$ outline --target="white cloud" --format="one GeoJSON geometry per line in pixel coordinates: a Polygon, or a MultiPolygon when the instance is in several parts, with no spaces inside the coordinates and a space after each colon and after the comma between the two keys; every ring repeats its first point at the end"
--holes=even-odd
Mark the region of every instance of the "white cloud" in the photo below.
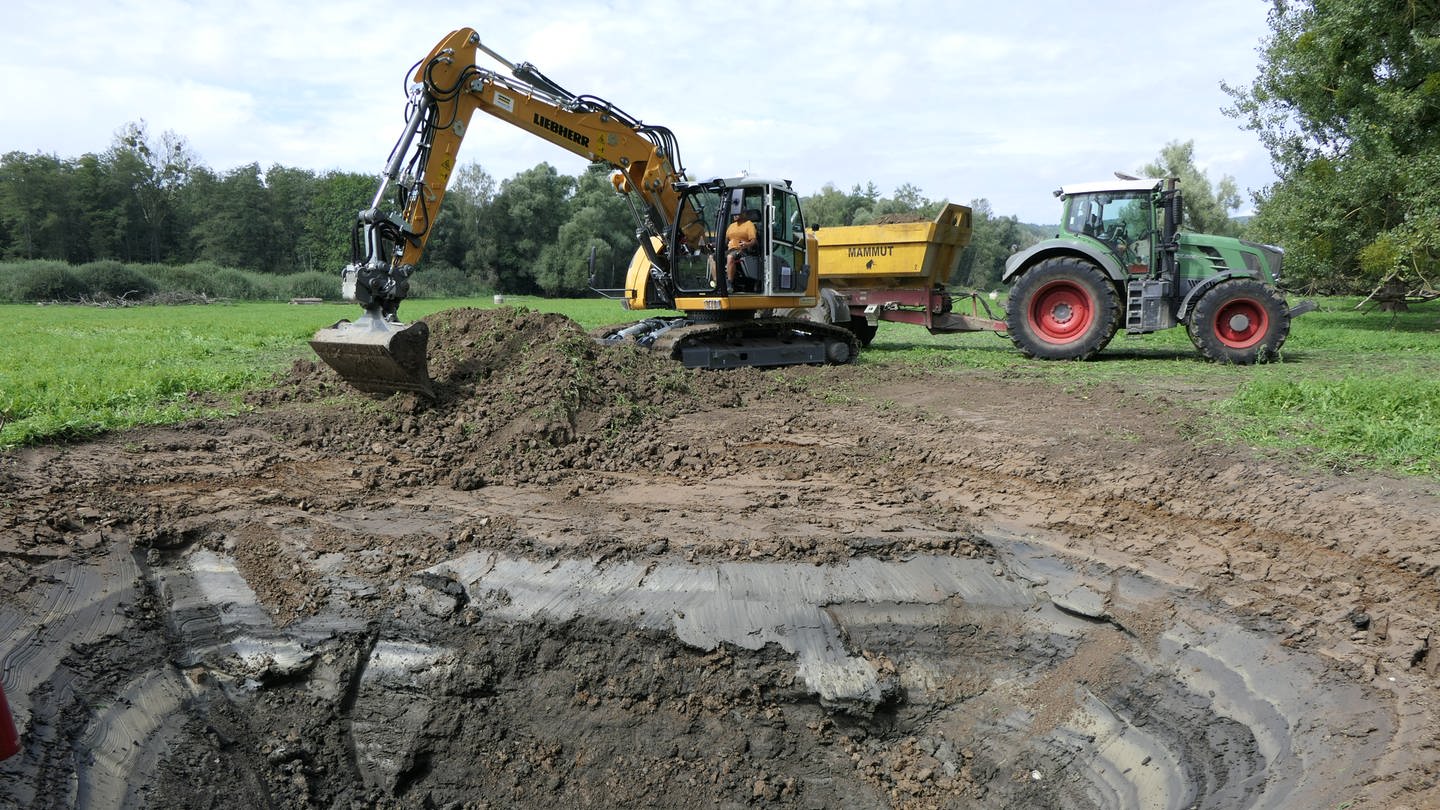
{"type": "MultiPolygon", "coordinates": [[[[645,122],[668,125],[677,134],[688,168],[698,177],[750,172],[789,178],[806,194],[829,182],[843,189],[873,181],[886,194],[909,182],[934,199],[988,198],[996,212],[1041,222],[1054,219],[1049,191],[1060,184],[1138,168],[1170,141],[1195,140],[1197,160],[1212,176],[1234,175],[1243,192],[1274,181],[1256,138],[1223,115],[1222,80],[1243,86],[1254,74],[1267,4],[1254,0],[1197,0],[1181,5],[1128,0],[1078,7],[1056,2],[998,5],[928,1],[884,5],[862,0],[800,0],[735,7],[684,6],[653,0],[473,4],[444,0],[404,16],[393,6],[358,2],[267,0],[222,4],[209,0],[121,0],[77,10],[52,2],[20,0],[11,18],[25,21],[0,31],[0,151],[50,152],[65,157],[106,150],[122,125],[144,119],[153,135],[170,129],[186,139],[205,164],[220,172],[248,163],[377,173],[401,129],[406,71],[450,29],[476,24],[486,44],[513,62],[529,61],[571,91],[602,96],[645,122]]],[[[477,120],[460,155],[502,180],[545,160],[566,173],[580,170],[580,160],[522,133],[477,120]]]]}

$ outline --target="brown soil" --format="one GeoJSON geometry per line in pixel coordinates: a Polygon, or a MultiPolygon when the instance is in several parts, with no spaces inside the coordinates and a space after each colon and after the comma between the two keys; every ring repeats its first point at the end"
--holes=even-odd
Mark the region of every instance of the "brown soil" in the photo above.
{"type": "Polygon", "coordinates": [[[1074,392],[1009,372],[917,370],[884,365],[700,373],[626,347],[598,347],[567,318],[509,309],[446,311],[428,319],[437,400],[356,395],[323,366],[302,361],[235,419],[133,431],[90,443],[19,450],[0,457],[0,671],[25,747],[0,767],[0,806],[309,807],[793,806],[798,807],[1440,807],[1440,654],[1432,650],[1440,607],[1440,495],[1434,482],[1330,471],[1212,440],[1191,392],[1096,385],[1074,392]],[[753,590],[706,605],[747,614],[704,623],[693,586],[665,586],[666,580],[715,583],[782,581],[778,596],[753,590]],[[819,664],[804,634],[834,630],[819,664]],[[958,585],[901,588],[952,571],[958,585]],[[786,583],[808,618],[783,615],[786,583]],[[865,688],[834,687],[846,666],[865,688]]]}

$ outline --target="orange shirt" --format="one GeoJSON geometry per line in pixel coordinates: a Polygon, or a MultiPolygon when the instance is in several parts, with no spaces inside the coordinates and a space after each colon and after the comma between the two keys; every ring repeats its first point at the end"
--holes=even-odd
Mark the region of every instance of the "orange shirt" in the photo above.
{"type": "Polygon", "coordinates": [[[727,227],[726,236],[729,250],[740,249],[742,242],[753,241],[757,239],[757,233],[754,223],[748,219],[738,222],[733,222],[727,227]]]}

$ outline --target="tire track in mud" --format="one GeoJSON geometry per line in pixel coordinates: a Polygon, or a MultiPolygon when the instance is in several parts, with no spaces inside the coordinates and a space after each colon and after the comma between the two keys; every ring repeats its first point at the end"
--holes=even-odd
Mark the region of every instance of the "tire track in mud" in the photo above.
{"type": "MultiPolygon", "coordinates": [[[[1339,660],[1338,681],[1325,687],[1332,692],[1350,683],[1366,683],[1390,693],[1384,713],[1394,721],[1387,750],[1377,752],[1379,784],[1371,789],[1373,795],[1412,788],[1406,772],[1435,772],[1435,703],[1414,694],[1433,690],[1434,670],[1425,662],[1436,591],[1432,566],[1424,561],[1435,545],[1428,515],[1436,514],[1434,497],[1419,495],[1415,517],[1377,521],[1372,514],[1357,519],[1349,498],[1331,497],[1351,484],[1302,484],[1268,463],[1251,460],[1211,469],[1190,463],[1160,474],[1168,465],[1113,463],[1081,453],[1073,468],[1087,471],[1080,477],[1060,475],[1045,451],[1025,451],[1023,444],[1044,444],[1033,435],[988,436],[1004,449],[993,452],[937,447],[937,442],[917,439],[934,419],[922,413],[917,420],[901,419],[894,440],[874,443],[883,448],[909,447],[911,461],[885,464],[867,482],[882,492],[921,492],[913,500],[941,502],[975,519],[982,531],[986,521],[998,521],[1046,544],[1048,554],[1101,564],[1100,589],[1115,571],[1138,571],[1217,601],[1208,609],[1239,622],[1264,625],[1287,648],[1309,649],[1323,663],[1339,660]],[[1353,618],[1364,603],[1335,599],[1337,592],[1307,593],[1347,574],[1363,581],[1377,572],[1381,587],[1410,597],[1388,608],[1396,612],[1363,638],[1350,633],[1353,618]],[[1223,551],[1222,562],[1250,554],[1278,560],[1269,581],[1249,573],[1248,558],[1217,575],[1196,560],[1192,549],[1206,546],[1223,551]],[[1209,486],[1214,496],[1189,503],[1174,493],[1188,486],[1200,491],[1217,480],[1225,486],[1209,486]],[[1419,626],[1409,639],[1376,652],[1408,620],[1419,626]],[[1264,486],[1239,487],[1234,471],[1256,472],[1264,486]],[[1276,492],[1315,492],[1314,496],[1296,505],[1276,492]],[[1393,567],[1382,555],[1399,551],[1405,562],[1393,567]]],[[[865,491],[840,491],[835,500],[866,499],[865,491]]],[[[831,433],[829,419],[816,419],[821,434],[831,433]]],[[[915,404],[924,409],[935,397],[929,392],[915,404]]],[[[835,438],[811,436],[807,444],[822,444],[835,438]]],[[[1303,725],[1311,722],[1295,714],[1285,719],[1303,725]]],[[[1066,413],[1065,424],[1084,416],[1066,413]]],[[[975,436],[962,425],[958,436],[975,436]]]]}
{"type": "MultiPolygon", "coordinates": [[[[1238,700],[1250,675],[1240,676],[1244,662],[1226,661],[1218,656],[1200,657],[1207,644],[1191,639],[1171,643],[1170,657],[1179,657],[1178,648],[1190,650],[1188,668],[1209,673],[1206,679],[1190,685],[1165,668],[1180,670],[1180,663],[1159,666],[1134,652],[1113,655],[1138,670],[1124,683],[1145,683],[1160,674],[1169,687],[1150,686],[1138,691],[1120,690],[1119,695],[1091,692],[1059,701],[1067,712],[1067,720],[1037,741],[1031,716],[1015,707],[1034,704],[1023,689],[974,703],[994,711],[1004,707],[1008,722],[974,722],[964,738],[972,748],[971,768],[978,763],[983,771],[1022,760],[1043,777],[1017,794],[997,791],[1007,797],[995,807],[1015,799],[1053,799],[1069,806],[1106,806],[1109,800],[1133,800],[1147,806],[1186,806],[1201,796],[1212,806],[1278,806],[1322,793],[1334,785],[1326,781],[1316,793],[1304,794],[1295,783],[1267,775],[1267,765],[1284,774],[1293,727],[1299,726],[1299,714],[1248,714],[1243,706],[1263,706],[1278,699],[1273,694],[1238,700]],[[1141,761],[1171,764],[1171,771],[1143,779],[1125,774],[1141,761]],[[1195,698],[1223,686],[1227,704],[1217,706],[1212,699],[1195,698]],[[1045,779],[1058,773],[1069,774],[1073,782],[1054,784],[1045,779]],[[1144,720],[1134,718],[1141,710],[1117,711],[1114,706],[1143,706],[1144,720]],[[1208,728],[1204,738],[1195,738],[1190,728],[1208,728]],[[1084,790],[1075,788],[1074,779],[1089,780],[1084,790]],[[1269,798],[1268,803],[1254,803],[1257,798],[1269,798]]],[[[402,648],[413,651],[407,655],[374,655],[395,647],[394,642],[383,642],[372,655],[373,672],[360,680],[367,698],[359,705],[360,716],[377,711],[394,722],[380,727],[371,721],[351,722],[361,776],[369,786],[391,791],[414,780],[406,764],[433,759],[437,751],[426,747],[424,730],[436,709],[418,696],[404,672],[430,670],[439,662],[452,660],[451,654],[432,648],[417,659],[412,641],[402,648]],[[422,660],[425,666],[416,667],[403,664],[379,665],[380,660],[422,660]],[[401,696],[405,706],[399,710],[379,708],[401,696]]],[[[482,574],[450,562],[430,571],[438,582],[462,581],[469,592],[468,602],[493,604],[489,615],[534,623],[538,618],[534,608],[523,607],[533,601],[547,615],[542,624],[562,623],[582,615],[614,624],[618,616],[608,613],[597,616],[587,610],[584,594],[608,581],[614,586],[606,589],[623,596],[648,583],[664,592],[691,594],[696,590],[675,582],[674,576],[652,566],[638,573],[616,575],[627,563],[605,563],[600,574],[584,575],[585,567],[577,562],[526,567],[524,575],[512,573],[500,583],[485,581],[495,566],[487,563],[482,574]],[[560,585],[542,586],[538,580],[559,576],[560,585]],[[538,587],[536,601],[522,596],[530,587],[538,587]]],[[[883,625],[892,637],[896,627],[924,626],[935,620],[905,616],[904,604],[914,601],[883,587],[849,608],[828,598],[816,600],[828,604],[826,615],[840,617],[848,640],[863,637],[867,624],[883,625]],[[865,619],[866,610],[881,610],[883,621],[865,619]]],[[[917,660],[918,643],[905,636],[875,647],[888,659],[902,661],[907,666],[943,672],[953,667],[953,661],[937,664],[917,660]]],[[[1061,652],[1045,640],[1057,631],[1052,628],[1026,634],[1037,661],[1049,661],[1061,652]]],[[[963,648],[966,655],[1014,660],[1013,652],[998,644],[995,649],[963,648]]],[[[1062,614],[1047,608],[1057,619],[1074,625],[1067,634],[1080,639],[1093,631],[1089,621],[1065,619],[1062,614]]],[[[554,515],[536,514],[533,528],[555,543],[554,515]]],[[[419,588],[417,612],[440,617],[455,609],[454,603],[437,611],[419,588]]],[[[1017,669],[1001,679],[1022,683],[1036,678],[1035,670],[1017,669]]],[[[756,647],[743,637],[758,631],[762,641],[770,631],[748,630],[730,641],[742,650],[756,647]]],[[[1094,584],[1081,578],[1063,588],[1071,597],[1066,604],[1075,603],[1074,593],[1094,584]]],[[[430,509],[431,518],[442,527],[435,534],[448,533],[446,510],[430,509]]],[[[1323,753],[1314,753],[1297,771],[1311,773],[1323,753]]],[[[983,621],[988,625],[1014,624],[1012,618],[992,615],[983,621]]],[[[834,575],[836,580],[863,591],[854,575],[834,575]]],[[[794,620],[778,620],[781,634],[794,634],[794,620]]],[[[783,618],[792,615],[790,611],[769,607],[760,613],[783,618]]],[[[954,758],[938,763],[959,773],[963,760],[954,758]]],[[[1034,578],[1053,584],[1058,564],[1050,563],[1049,574],[1034,578]]],[[[909,686],[907,697],[924,704],[918,685],[909,686]]],[[[669,609],[630,611],[664,618],[669,609]]],[[[595,516],[606,513],[592,504],[579,510],[595,516]]],[[[420,625],[405,630],[403,635],[426,634],[420,625]]],[[[265,614],[249,609],[231,611],[237,616],[265,614]]],[[[691,544],[687,538],[674,538],[671,543],[682,548],[691,544]]],[[[1358,735],[1368,741],[1385,738],[1384,733],[1358,735]]],[[[921,789],[915,792],[916,798],[941,795],[921,789]]],[[[890,791],[899,789],[893,780],[881,784],[890,791]]],[[[847,496],[843,490],[830,497],[842,502],[847,496]]],[[[588,531],[604,531],[604,527],[593,522],[588,531]]],[[[986,567],[984,578],[992,581],[996,575],[986,567]]],[[[1287,683],[1297,680],[1292,674],[1277,681],[1287,683]]],[[[989,538],[999,549],[1006,546],[996,538],[989,538]]],[[[706,501],[703,491],[690,500],[706,501]]],[[[519,528],[522,534],[528,530],[523,519],[519,528]]],[[[734,481],[720,481],[719,486],[732,486],[734,481]]],[[[1144,605],[1130,607],[1136,613],[1144,609],[1144,605]]],[[[954,659],[953,651],[939,660],[954,659]]],[[[627,499],[624,490],[613,494],[627,499]]],[[[1204,607],[1201,616],[1214,611],[1204,607]]],[[[1355,753],[1352,744],[1345,757],[1355,753]]],[[[1282,654],[1278,646],[1270,654],[1282,654]]],[[[1360,698],[1351,701],[1368,706],[1360,698]]],[[[962,715],[975,708],[960,709],[962,715]]],[[[803,660],[796,673],[803,673],[803,660]]],[[[1152,584],[1140,590],[1158,588],[1152,584]]]]}
{"type": "Polygon", "coordinates": [[[78,737],[76,748],[90,755],[75,764],[75,808],[123,808],[141,805],[152,775],[168,750],[185,718],[184,709],[192,694],[183,677],[170,668],[144,672],[121,688],[110,705],[97,707],[92,721],[78,737]]]}
{"type": "Polygon", "coordinates": [[[105,703],[95,706],[97,692],[105,693],[108,673],[98,672],[90,655],[112,645],[123,645],[123,636],[134,629],[129,613],[145,594],[140,586],[141,569],[126,538],[109,541],[92,533],[85,535],[85,545],[91,549],[82,562],[53,556],[33,569],[25,585],[0,605],[0,666],[14,719],[21,733],[22,753],[0,767],[0,777],[19,806],[59,806],[63,801],[75,806],[102,808],[133,806],[136,796],[132,778],[139,763],[160,758],[165,742],[153,734],[179,710],[183,688],[171,672],[142,672],[132,681],[129,673],[119,674],[120,692],[99,698],[105,703]],[[75,735],[85,756],[73,760],[68,735],[75,735]],[[65,775],[73,766],[75,779],[65,775]]]}
{"type": "MultiPolygon", "coordinates": [[[[1391,501],[1359,488],[1354,480],[1319,475],[1306,480],[1275,463],[1184,443],[1168,453],[1147,445],[1129,453],[1095,453],[1095,446],[1057,448],[1041,433],[1011,434],[1001,451],[973,444],[944,453],[942,469],[919,473],[945,500],[980,522],[991,521],[1058,556],[1094,566],[1097,588],[1118,572],[1136,571],[1204,597],[1239,624],[1265,624],[1287,649],[1308,650],[1333,669],[1339,681],[1326,687],[1327,696],[1349,683],[1369,685],[1387,695],[1385,716],[1392,725],[1389,744],[1375,753],[1377,781],[1364,793],[1378,798],[1434,785],[1440,769],[1435,753],[1440,706],[1433,700],[1438,668],[1429,651],[1440,606],[1439,551],[1433,526],[1440,524],[1434,489],[1421,482],[1392,482],[1391,501]]],[[[1087,414],[1084,402],[1065,400],[1065,425],[1104,415],[1087,414]]],[[[935,396],[926,393],[916,406],[934,408],[935,396]]],[[[1376,732],[1363,729],[1339,733],[1354,738],[1376,732]]]]}
{"type": "MultiPolygon", "coordinates": [[[[1409,636],[1380,653],[1389,664],[1406,669],[1433,629],[1427,622],[1440,603],[1440,538],[1432,528],[1440,522],[1436,487],[1420,482],[1380,482],[1389,492],[1313,471],[1309,476],[1228,448],[1199,446],[1170,435],[1131,438],[1117,448],[1094,443],[1056,448],[1042,431],[1008,434],[1002,451],[972,444],[944,454],[947,473],[934,486],[950,489],[956,506],[975,516],[988,511],[1068,539],[1072,553],[1109,559],[1118,564],[1133,557],[1168,567],[1195,587],[1210,587],[1233,604],[1262,603],[1258,610],[1285,611],[1292,602],[1299,617],[1308,612],[1326,627],[1347,627],[1346,614],[1395,611],[1409,636]]],[[[1064,421],[1105,423],[1106,414],[1077,399],[1063,401],[1064,421]]],[[[1131,416],[1134,424],[1175,424],[1176,417],[1152,406],[1131,416]]],[[[993,424],[994,417],[956,409],[960,420],[980,425],[993,424]]],[[[926,393],[923,407],[936,407],[935,396],[926,393]]],[[[1376,614],[1377,629],[1386,623],[1376,614]]]]}
{"type": "MultiPolygon", "coordinates": [[[[695,580],[714,582],[715,568],[701,565],[644,570],[632,564],[564,565],[442,563],[428,583],[461,581],[472,601],[493,605],[471,632],[479,639],[515,623],[561,627],[583,616],[588,633],[628,646],[625,624],[671,631],[688,647],[760,650],[771,639],[800,639],[815,619],[797,618],[791,603],[825,608],[845,637],[818,642],[845,644],[874,677],[887,671],[906,699],[885,709],[888,719],[841,746],[906,739],[928,730],[926,746],[951,752],[943,756],[915,754],[914,760],[957,775],[966,767],[985,773],[1016,766],[1043,777],[1008,788],[1004,779],[979,794],[983,806],[1010,806],[1013,801],[1058,801],[1073,807],[1106,806],[1107,798],[1130,796],[1145,806],[1187,806],[1199,795],[1215,806],[1233,806],[1248,795],[1225,787],[1245,784],[1254,795],[1290,787],[1265,773],[1275,756],[1226,756],[1224,749],[1257,750],[1257,730],[1288,745],[1289,717],[1236,724],[1236,731],[1216,736],[1215,723],[1194,700],[1211,682],[1192,690],[1143,658],[1120,657],[1152,675],[1131,678],[1137,684],[1159,676],[1170,685],[1068,699],[1071,714],[1047,734],[1036,736],[1023,688],[996,689],[995,682],[1023,683],[1050,664],[1068,643],[1092,633],[1092,622],[1036,601],[1028,581],[1001,577],[979,560],[956,560],[971,569],[956,585],[938,590],[933,576],[913,574],[951,564],[941,557],[927,563],[865,563],[861,570],[884,575],[812,569],[813,585],[759,592],[759,583],[791,579],[803,570],[765,562],[722,564],[745,597],[722,597],[715,612],[697,609],[695,580]],[[935,673],[942,689],[961,658],[1004,661],[974,676],[990,683],[956,707],[929,696],[936,689],[913,675],[916,668],[935,673]],[[982,644],[929,646],[915,635],[937,634],[957,618],[961,624],[1005,629],[982,644]],[[1144,754],[1147,761],[1172,763],[1175,772],[1142,780],[1124,775],[1144,754]],[[1005,655],[1017,635],[1025,641],[1025,655],[1005,655]],[[731,609],[748,604],[745,619],[735,626],[731,609]],[[1203,774],[1186,773],[1185,763],[1207,763],[1203,774]],[[647,587],[662,600],[633,601],[647,587]],[[1194,740],[1191,728],[1209,726],[1209,737],[1194,740]],[[1008,597],[975,598],[990,591],[1008,597]]],[[[439,718],[463,710],[444,694],[467,664],[462,629],[440,632],[415,618],[439,614],[423,588],[403,602],[354,676],[360,685],[346,713],[358,782],[386,796],[424,779],[425,770],[454,755],[455,740],[432,737],[439,718]]],[[[218,684],[227,697],[263,719],[267,696],[304,686],[307,668],[288,664],[277,650],[308,646],[312,659],[337,642],[333,630],[344,617],[320,614],[285,631],[275,627],[227,560],[199,547],[157,572],[175,616],[214,617],[220,628],[196,630],[190,618],[180,660],[209,674],[198,681],[218,684]],[[256,650],[259,638],[270,638],[263,654],[256,650]],[[196,610],[202,600],[214,609],[196,610]]],[[[975,784],[934,779],[930,788],[893,779],[879,786],[921,802],[956,791],[972,796],[975,784]]],[[[857,730],[874,723],[874,710],[895,699],[869,694],[857,730]]],[[[1189,669],[1235,680],[1228,667],[1197,661],[1190,652],[1189,669]]],[[[103,768],[88,789],[102,790],[119,765],[103,768]]],[[[541,736],[544,751],[564,752],[566,738],[541,736]]],[[[805,679],[804,654],[795,649],[794,675],[805,679]]],[[[1198,635],[1184,643],[1187,650],[1207,650],[1198,635]]],[[[316,744],[313,732],[297,742],[296,751],[316,744]]],[[[574,717],[570,732],[584,733],[584,717],[574,717]]],[[[606,670],[605,679],[626,679],[624,670],[606,670]]],[[[262,724],[252,729],[258,743],[270,731],[262,724]]],[[[802,698],[818,689],[813,685],[779,704],[802,698]]],[[[1289,789],[1280,794],[1293,801],[1303,795],[1289,789]]],[[[1245,690],[1229,689],[1231,701],[1245,690]]]]}
{"type": "Polygon", "coordinates": [[[1132,567],[1154,566],[1156,575],[1168,569],[1174,583],[1213,591],[1228,605],[1294,621],[1298,631],[1323,634],[1323,627],[1350,629],[1349,614],[1373,610],[1384,614],[1389,597],[1404,593],[1407,597],[1391,607],[1399,617],[1374,620],[1390,625],[1395,636],[1403,625],[1410,637],[1385,646],[1386,635],[1369,632],[1367,641],[1383,644],[1377,654],[1392,668],[1407,669],[1432,629],[1425,616],[1405,615],[1407,601],[1440,606],[1440,587],[1432,550],[1423,546],[1397,561],[1389,537],[1422,537],[1431,532],[1429,521],[1398,518],[1367,538],[1338,519],[1339,525],[1315,526],[1312,520],[1282,528],[1284,519],[1262,513],[1257,521],[1236,517],[1224,503],[1231,498],[1244,498],[1243,492],[1221,491],[1212,499],[1196,500],[1173,496],[1173,487],[1134,487],[1124,496],[1114,495],[1114,487],[1104,482],[1063,486],[993,469],[992,459],[955,458],[944,481],[957,508],[1003,521],[1022,521],[1034,531],[1053,537],[1056,552],[1132,567]]]}

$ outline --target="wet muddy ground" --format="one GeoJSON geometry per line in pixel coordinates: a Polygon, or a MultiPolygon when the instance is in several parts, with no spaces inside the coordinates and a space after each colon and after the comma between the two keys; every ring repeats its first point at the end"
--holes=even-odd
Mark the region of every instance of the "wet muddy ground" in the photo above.
{"type": "Polygon", "coordinates": [[[1292,460],[1210,441],[1201,412],[1173,404],[1198,392],[1104,385],[1073,391],[1001,372],[860,367],[695,373],[626,349],[600,349],[565,318],[506,309],[449,311],[430,318],[437,402],[351,394],[328,370],[301,362],[239,418],[118,434],[95,442],[0,455],[0,669],[24,749],[0,766],[0,807],[705,807],[1440,808],[1440,653],[1432,651],[1440,600],[1440,496],[1434,483],[1314,470],[1292,460]]]}

